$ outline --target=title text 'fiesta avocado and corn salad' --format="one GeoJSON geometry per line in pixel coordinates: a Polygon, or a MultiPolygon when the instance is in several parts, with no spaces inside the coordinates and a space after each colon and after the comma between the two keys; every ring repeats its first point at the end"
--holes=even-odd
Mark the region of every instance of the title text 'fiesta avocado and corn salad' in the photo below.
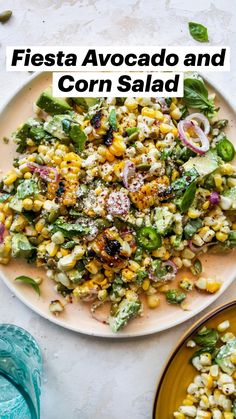
{"type": "Polygon", "coordinates": [[[177,419],[188,419],[192,418],[201,419],[232,419],[236,418],[236,335],[230,331],[230,323],[227,319],[219,324],[216,329],[204,327],[195,335],[193,339],[187,342],[188,348],[196,348],[194,353],[190,361],[197,372],[193,380],[188,386],[186,396],[178,410],[173,413],[173,417],[177,419]]]}
{"type": "MultiPolygon", "coordinates": [[[[11,258],[23,258],[39,267],[44,266],[47,271],[48,280],[52,281],[61,297],[50,304],[50,310],[57,314],[64,309],[66,301],[79,300],[90,303],[93,316],[99,320],[98,311],[101,304],[110,303],[110,317],[101,321],[107,322],[115,333],[133,317],[142,314],[141,295],[145,295],[148,307],[155,309],[160,303],[160,293],[165,293],[167,302],[187,309],[187,293],[196,287],[200,291],[213,293],[219,290],[221,284],[219,280],[204,277],[198,255],[211,249],[223,251],[236,246],[236,170],[230,163],[236,151],[224,131],[228,121],[217,117],[213,96],[209,95],[203,80],[193,73],[185,79],[184,98],[133,98],[83,99],[79,98],[57,99],[52,97],[50,88],[42,93],[34,106],[35,117],[27,120],[13,135],[19,155],[14,159],[13,168],[3,176],[0,186],[0,263],[7,264],[11,258]],[[172,281],[182,267],[191,269],[191,274],[173,285],[172,281]]],[[[19,276],[18,280],[33,285],[36,291],[40,291],[39,279],[19,276]]]]}

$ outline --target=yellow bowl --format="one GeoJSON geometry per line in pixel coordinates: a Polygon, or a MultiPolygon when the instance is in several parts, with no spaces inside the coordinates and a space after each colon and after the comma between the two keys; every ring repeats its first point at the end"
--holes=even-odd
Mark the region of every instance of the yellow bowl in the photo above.
{"type": "Polygon", "coordinates": [[[173,419],[173,413],[181,404],[186,395],[186,390],[189,384],[193,379],[197,372],[189,362],[189,360],[196,349],[191,349],[186,346],[186,342],[194,336],[198,330],[204,326],[216,328],[218,324],[225,320],[230,320],[230,328],[229,330],[236,334],[236,299],[213,310],[206,315],[192,326],[181,339],[167,362],[159,382],[154,402],[153,411],[153,419],[173,419]]]}

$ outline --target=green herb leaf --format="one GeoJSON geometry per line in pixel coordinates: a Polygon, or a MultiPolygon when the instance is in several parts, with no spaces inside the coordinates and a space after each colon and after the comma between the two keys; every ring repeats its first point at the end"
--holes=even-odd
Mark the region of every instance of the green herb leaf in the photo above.
{"type": "Polygon", "coordinates": [[[40,288],[36,281],[33,279],[29,277],[23,275],[21,276],[17,276],[19,277],[15,278],[15,281],[19,281],[26,284],[30,285],[40,297],[40,288]]]}
{"type": "Polygon", "coordinates": [[[204,328],[197,333],[193,340],[194,340],[196,344],[202,347],[214,347],[218,341],[219,335],[216,329],[210,328],[204,328]]]}
{"type": "Polygon", "coordinates": [[[193,275],[199,275],[202,271],[202,264],[200,260],[198,259],[197,258],[194,262],[193,266],[191,267],[191,271],[193,275]]]}
{"type": "Polygon", "coordinates": [[[212,117],[216,109],[215,109],[213,100],[208,100],[208,92],[204,83],[202,79],[194,77],[184,78],[184,101],[187,106],[191,108],[195,108],[200,110],[205,113],[208,117],[212,117]]]}
{"type": "Polygon", "coordinates": [[[117,125],[116,110],[114,109],[112,109],[109,115],[109,123],[113,129],[113,130],[117,130],[117,125]]]}
{"type": "Polygon", "coordinates": [[[193,182],[193,183],[189,185],[185,192],[184,191],[183,197],[178,200],[177,205],[181,211],[181,212],[185,213],[189,208],[194,200],[197,188],[196,182],[193,182]]]}
{"type": "Polygon", "coordinates": [[[77,153],[80,154],[84,149],[87,138],[86,134],[83,131],[78,124],[74,124],[71,128],[69,134],[70,139],[71,139],[77,153]]]}
{"type": "Polygon", "coordinates": [[[189,22],[189,31],[191,35],[193,38],[194,39],[199,42],[207,42],[209,41],[208,36],[208,31],[206,27],[201,24],[193,22],[189,22]]]}

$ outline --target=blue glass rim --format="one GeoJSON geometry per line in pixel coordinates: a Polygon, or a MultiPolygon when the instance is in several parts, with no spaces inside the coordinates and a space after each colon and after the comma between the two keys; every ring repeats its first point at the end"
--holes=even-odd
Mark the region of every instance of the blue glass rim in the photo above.
{"type": "MultiPolygon", "coordinates": [[[[28,393],[24,388],[24,387],[17,383],[12,376],[8,374],[0,368],[0,375],[2,375],[9,383],[13,385],[22,396],[26,402],[28,406],[31,416],[32,419],[39,419],[39,417],[36,411],[34,404],[31,399],[30,395],[28,393]]],[[[40,374],[42,374],[42,360],[43,362],[41,350],[37,342],[33,336],[27,331],[18,325],[5,323],[0,323],[0,335],[2,330],[2,329],[7,332],[7,329],[12,329],[12,328],[20,330],[23,334],[29,338],[33,344],[38,356],[40,374]]]]}

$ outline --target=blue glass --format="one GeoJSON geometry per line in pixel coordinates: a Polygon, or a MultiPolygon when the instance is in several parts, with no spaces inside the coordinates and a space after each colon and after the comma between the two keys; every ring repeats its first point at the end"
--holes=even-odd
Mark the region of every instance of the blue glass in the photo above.
{"type": "Polygon", "coordinates": [[[42,363],[42,356],[38,345],[33,337],[23,329],[14,325],[0,324],[0,419],[40,419],[40,403],[41,385],[42,363]]]}

